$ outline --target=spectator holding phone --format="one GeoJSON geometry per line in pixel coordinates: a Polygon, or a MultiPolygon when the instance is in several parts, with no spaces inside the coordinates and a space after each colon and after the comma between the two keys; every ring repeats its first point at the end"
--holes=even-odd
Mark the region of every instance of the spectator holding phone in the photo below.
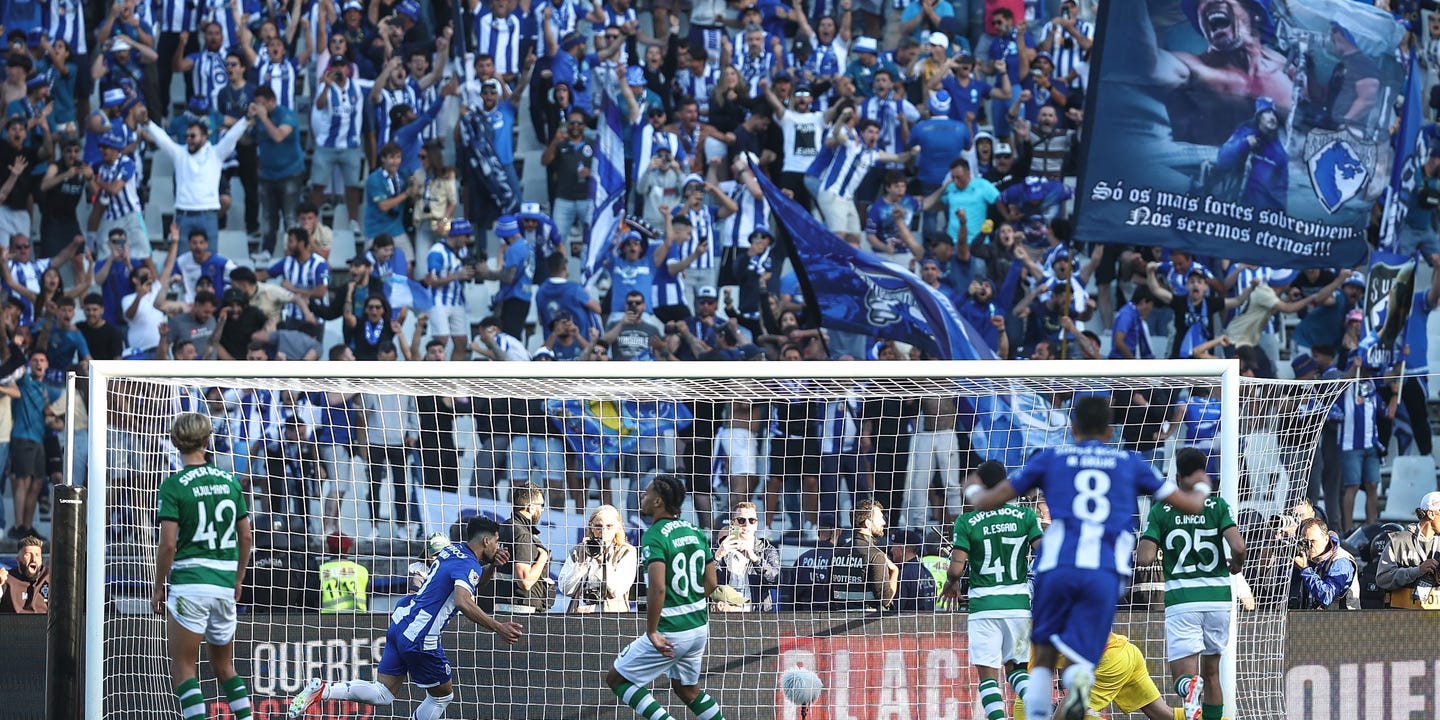
{"type": "Polygon", "coordinates": [[[780,581],[780,562],[778,549],[768,540],[758,536],[758,508],[753,502],[741,502],[736,505],[728,530],[714,552],[719,585],[732,587],[746,602],[742,604],[719,602],[717,609],[724,611],[752,611],[758,609],[768,609],[771,605],[768,590],[780,581]]]}

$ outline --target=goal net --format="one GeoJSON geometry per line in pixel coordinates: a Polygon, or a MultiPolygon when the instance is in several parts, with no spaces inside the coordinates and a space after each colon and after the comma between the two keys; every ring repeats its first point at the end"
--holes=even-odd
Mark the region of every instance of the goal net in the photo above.
{"type": "MultiPolygon", "coordinates": [[[[479,515],[510,524],[515,497],[526,497],[537,544],[548,554],[543,580],[527,589],[504,571],[485,602],[524,626],[526,636],[512,648],[459,617],[442,638],[458,688],[449,717],[628,718],[634,715],[605,689],[603,676],[620,650],[644,630],[645,588],[633,552],[648,521],[639,514],[639,494],[658,473],[676,475],[690,490],[683,516],[709,531],[723,556],[702,683],[730,718],[799,718],[777,689],[779,672],[801,666],[818,671],[827,688],[808,716],[840,720],[971,717],[977,679],[968,660],[964,603],[939,602],[955,518],[965,511],[961,487],[983,460],[997,460],[1013,473],[1038,449],[1069,441],[1069,409],[1080,396],[1106,395],[1114,408],[1114,443],[1141,452],[1170,478],[1178,447],[1203,448],[1250,547],[1226,672],[1228,717],[1251,718],[1281,715],[1288,552],[1272,532],[1271,521],[1304,495],[1319,431],[1341,385],[1247,380],[1230,361],[979,362],[610,364],[606,363],[95,363],[89,396],[92,417],[87,604],[87,717],[176,718],[163,620],[148,611],[157,543],[156,492],[180,461],[166,434],[178,412],[207,412],[214,426],[213,463],[236,474],[246,492],[255,541],[241,606],[234,652],[257,718],[282,718],[290,697],[312,676],[331,681],[375,678],[392,610],[417,586],[434,533],[454,540],[466,519],[479,515]],[[887,610],[841,591],[828,571],[834,545],[852,538],[856,505],[870,498],[883,503],[888,527],[878,544],[902,570],[895,604],[887,610]]],[[[1159,688],[1172,687],[1164,663],[1163,577],[1143,567],[1122,602],[1115,629],[1143,651],[1159,688]]],[[[389,708],[324,700],[310,717],[408,717],[424,693],[409,686],[389,708]]],[[[207,665],[200,665],[210,718],[232,717],[207,665]]],[[[654,696],[679,716],[687,711],[659,684],[654,696]]],[[[515,540],[516,560],[544,561],[515,540]]]]}

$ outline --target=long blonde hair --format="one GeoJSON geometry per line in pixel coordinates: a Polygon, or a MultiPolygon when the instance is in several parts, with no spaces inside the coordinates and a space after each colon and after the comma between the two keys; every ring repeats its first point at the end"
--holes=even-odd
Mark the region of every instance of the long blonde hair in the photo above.
{"type": "MultiPolygon", "coordinates": [[[[611,505],[605,504],[596,508],[588,517],[586,523],[586,537],[588,538],[590,529],[603,513],[613,517],[616,524],[615,532],[617,537],[612,540],[617,546],[631,546],[624,530],[623,521],[617,508],[611,505]]],[[[601,540],[611,540],[606,537],[601,540]]]]}

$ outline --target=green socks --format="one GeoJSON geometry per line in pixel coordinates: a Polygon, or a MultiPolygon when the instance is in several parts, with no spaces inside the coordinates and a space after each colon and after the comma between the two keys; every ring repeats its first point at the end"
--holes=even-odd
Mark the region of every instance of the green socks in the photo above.
{"type": "Polygon", "coordinates": [[[648,689],[625,682],[612,690],[621,700],[638,714],[648,720],[675,720],[672,716],[656,701],[648,689]]]}
{"type": "Polygon", "coordinates": [[[237,720],[249,720],[251,716],[251,707],[246,686],[242,678],[237,675],[222,685],[231,711],[237,720]]]}
{"type": "Polygon", "coordinates": [[[197,679],[191,678],[181,683],[174,691],[180,703],[182,716],[185,720],[204,720],[207,716],[207,711],[205,701],[197,679]]]}
{"type": "Polygon", "coordinates": [[[688,704],[689,708],[699,720],[725,720],[725,719],[716,701],[706,693],[702,691],[700,695],[692,702],[688,704]]]}

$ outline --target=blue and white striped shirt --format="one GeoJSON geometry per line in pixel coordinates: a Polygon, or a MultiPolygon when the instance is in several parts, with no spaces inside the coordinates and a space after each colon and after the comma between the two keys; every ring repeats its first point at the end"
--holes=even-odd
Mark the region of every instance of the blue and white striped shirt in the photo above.
{"type": "Polygon", "coordinates": [[[842,401],[833,401],[825,403],[820,429],[821,435],[821,443],[820,450],[822,454],[831,455],[856,452],[858,448],[858,440],[860,432],[859,422],[863,412],[860,400],[855,397],[849,397],[842,401]]]}
{"type": "Polygon", "coordinates": [[[777,59],[773,53],[765,49],[759,56],[751,56],[748,52],[742,51],[735,56],[733,63],[748,86],[750,97],[759,97],[761,93],[759,85],[761,80],[769,80],[773,75],[777,67],[777,59]]]}
{"type": "Polygon", "coordinates": [[[52,41],[64,39],[68,45],[72,56],[87,54],[87,37],[89,33],[85,26],[84,7],[78,0],[50,0],[42,6],[44,14],[42,23],[48,38],[52,41]]]}
{"type": "Polygon", "coordinates": [[[750,236],[756,227],[766,225],[765,220],[769,212],[768,203],[764,197],[756,198],[744,183],[737,181],[728,181],[731,185],[727,194],[738,206],[738,211],[728,217],[721,233],[720,250],[729,248],[748,249],[750,245],[750,236]]]}
{"type": "Polygon", "coordinates": [[[843,127],[843,143],[834,148],[835,152],[828,169],[822,179],[821,191],[829,191],[843,198],[851,199],[871,167],[874,165],[878,151],[873,147],[867,147],[853,128],[843,127]]]}
{"type": "MultiPolygon", "coordinates": [[[[665,264],[656,269],[652,290],[654,305],[658,307],[682,305],[687,303],[683,276],[683,272],[677,275],[670,272],[668,267],[669,263],[682,261],[694,249],[696,241],[692,234],[691,242],[683,244],[672,244],[665,260],[665,264]]],[[[701,260],[697,259],[690,267],[698,265],[701,260]]],[[[701,258],[708,257],[708,253],[701,258]]]]}
{"type": "MultiPolygon", "coordinates": [[[[462,259],[469,255],[469,247],[462,247],[458,252],[450,248],[444,241],[432,244],[427,259],[427,268],[430,273],[438,277],[455,274],[462,268],[462,259]]],[[[464,285],[462,281],[456,280],[441,286],[431,288],[435,304],[450,307],[461,307],[465,306],[464,285]]]]}
{"type": "MultiPolygon", "coordinates": [[[[330,278],[328,265],[322,257],[317,254],[313,254],[303,262],[288,255],[272,265],[268,271],[271,277],[284,277],[295,288],[307,290],[328,285],[330,278]]],[[[294,303],[285,306],[286,319],[303,319],[303,314],[294,303]]]]}
{"type": "MultiPolygon", "coordinates": [[[[422,115],[435,104],[441,102],[439,91],[440,83],[433,84],[428,88],[422,88],[417,80],[412,77],[409,81],[409,85],[414,98],[413,108],[418,115],[422,115]]],[[[420,132],[420,140],[425,141],[437,138],[440,134],[437,114],[437,118],[430,121],[420,132]]]]}
{"type": "Polygon", "coordinates": [[[379,102],[374,107],[375,114],[373,124],[378,145],[382,145],[392,140],[394,134],[390,121],[390,113],[392,109],[403,104],[416,110],[416,96],[413,88],[408,84],[398,89],[387,87],[381,89],[379,102]]]}
{"type": "Polygon", "coordinates": [[[406,652],[437,650],[444,630],[458,610],[451,596],[456,587],[463,587],[473,594],[477,592],[484,567],[465,543],[455,543],[446,547],[438,553],[426,580],[418,592],[403,599],[391,614],[391,627],[399,650],[406,652]]]}
{"type": "Polygon", "coordinates": [[[363,83],[351,78],[343,89],[331,83],[326,90],[322,85],[322,91],[328,93],[328,104],[323,110],[317,106],[312,108],[311,130],[318,147],[337,149],[351,149],[360,147],[363,106],[369,88],[362,88],[363,83]]]}
{"type": "MultiPolygon", "coordinates": [[[[905,138],[903,118],[912,124],[918,122],[920,118],[918,111],[908,100],[883,100],[877,97],[870,97],[863,102],[860,109],[861,118],[874,120],[880,123],[880,134],[875,147],[880,152],[898,154],[905,150],[905,138]]],[[[903,163],[885,163],[884,167],[903,168],[903,163]]]]}
{"type": "Polygon", "coordinates": [[[715,267],[715,257],[717,253],[716,212],[715,208],[703,205],[698,209],[691,209],[685,206],[676,209],[673,214],[677,216],[683,212],[692,224],[691,239],[682,246],[680,255],[681,259],[693,252],[701,241],[709,242],[709,251],[698,257],[689,267],[699,269],[709,269],[715,267]]]}
{"type": "Polygon", "coordinates": [[[720,74],[718,65],[707,62],[702,71],[698,74],[694,73],[688,66],[679,70],[675,77],[675,86],[677,94],[692,97],[697,103],[699,118],[701,122],[708,122],[708,115],[711,93],[719,82],[720,74]]]}
{"type": "MultiPolygon", "coordinates": [[[[558,3],[551,2],[552,13],[550,22],[555,25],[555,38],[561,38],[570,33],[576,31],[578,22],[578,13],[575,3],[570,0],[562,0],[558,3]]],[[[534,13],[538,18],[543,10],[543,5],[537,4],[534,13]]]]}
{"type": "Polygon", "coordinates": [[[141,206],[138,195],[138,175],[136,165],[132,158],[122,155],[115,162],[101,165],[97,170],[96,175],[100,181],[107,183],[120,179],[126,180],[120,193],[102,192],[102,198],[105,203],[104,220],[116,220],[141,211],[141,206]]]}
{"type": "Polygon", "coordinates": [[[279,63],[271,62],[267,52],[257,57],[256,68],[259,87],[270,87],[275,94],[279,105],[294,110],[295,104],[296,83],[298,78],[298,70],[293,60],[287,56],[279,63]]]}
{"type": "Polygon", "coordinates": [[[223,53],[203,50],[188,56],[194,62],[190,72],[194,97],[204,98],[208,100],[213,97],[216,91],[228,84],[228,80],[225,69],[225,57],[223,53]]]}
{"type": "Polygon", "coordinates": [[[1377,392],[1376,380],[1362,378],[1348,385],[1338,400],[1343,414],[1338,434],[1341,451],[1353,451],[1379,448],[1378,421],[1381,400],[1377,392]]]}
{"type": "Polygon", "coordinates": [[[521,73],[520,46],[521,42],[520,21],[513,13],[502,18],[491,13],[485,13],[477,17],[475,27],[476,49],[477,54],[490,54],[494,59],[496,73],[500,75],[521,73]]]}
{"type": "Polygon", "coordinates": [[[196,0],[160,0],[160,15],[159,32],[171,33],[190,32],[193,36],[199,29],[199,21],[200,15],[196,0]]]}

